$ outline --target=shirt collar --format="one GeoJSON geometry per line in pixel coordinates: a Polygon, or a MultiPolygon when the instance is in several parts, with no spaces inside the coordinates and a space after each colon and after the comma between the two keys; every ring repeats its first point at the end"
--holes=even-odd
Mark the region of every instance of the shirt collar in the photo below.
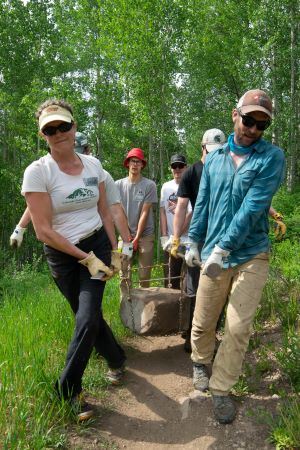
{"type": "MultiPolygon", "coordinates": [[[[257,144],[253,150],[259,153],[263,153],[266,150],[268,142],[263,139],[260,139],[260,140],[257,144]]],[[[229,153],[230,149],[228,143],[226,143],[217,151],[221,154],[222,153],[229,153]]]]}

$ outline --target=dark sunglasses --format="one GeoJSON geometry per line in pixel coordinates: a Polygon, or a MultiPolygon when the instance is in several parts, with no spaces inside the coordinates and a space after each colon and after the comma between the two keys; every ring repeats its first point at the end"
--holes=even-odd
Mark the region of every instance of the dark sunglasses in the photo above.
{"type": "Polygon", "coordinates": [[[256,126],[257,130],[262,131],[266,130],[271,124],[271,121],[272,120],[268,119],[264,121],[257,120],[251,116],[247,115],[243,115],[239,109],[238,108],[238,112],[242,120],[243,125],[247,127],[248,128],[252,128],[255,124],[256,126]]]}
{"type": "Polygon", "coordinates": [[[45,127],[41,130],[44,135],[47,136],[51,136],[55,135],[57,131],[59,131],[63,133],[70,131],[73,126],[73,122],[69,123],[68,122],[64,122],[56,126],[47,126],[45,127]]]}
{"type": "Polygon", "coordinates": [[[174,169],[183,169],[185,166],[185,164],[181,163],[175,163],[171,165],[171,168],[174,169]]]}

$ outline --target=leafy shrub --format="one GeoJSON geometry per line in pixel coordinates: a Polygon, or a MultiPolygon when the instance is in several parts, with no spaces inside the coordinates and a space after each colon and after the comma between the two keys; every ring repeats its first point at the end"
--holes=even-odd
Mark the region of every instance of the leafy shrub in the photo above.
{"type": "Polygon", "coordinates": [[[293,193],[289,193],[285,188],[281,188],[276,194],[273,199],[272,204],[273,207],[278,211],[282,213],[285,217],[289,217],[293,215],[299,206],[300,202],[300,188],[299,188],[293,193]]]}
{"type": "Polygon", "coordinates": [[[273,244],[273,249],[271,262],[272,270],[278,274],[282,274],[289,282],[294,281],[300,281],[300,242],[295,241],[291,241],[287,239],[281,242],[273,244]]]}
{"type": "Polygon", "coordinates": [[[278,305],[278,312],[279,318],[283,328],[288,332],[296,329],[298,324],[300,312],[300,306],[299,302],[298,297],[291,298],[287,301],[281,301],[278,305]]]}
{"type": "Polygon", "coordinates": [[[298,449],[300,445],[300,429],[299,425],[300,417],[300,406],[299,402],[297,398],[293,398],[284,402],[279,408],[279,415],[274,419],[269,420],[269,424],[272,430],[271,432],[270,441],[276,445],[276,450],[298,449]]]}
{"type": "Polygon", "coordinates": [[[280,351],[276,352],[276,356],[279,363],[286,376],[288,377],[293,387],[296,392],[300,392],[300,372],[299,368],[300,354],[300,338],[299,334],[297,330],[293,330],[286,333],[283,338],[283,345],[280,351]]]}
{"type": "MultiPolygon", "coordinates": [[[[282,188],[275,196],[273,199],[272,206],[278,211],[284,215],[284,222],[287,227],[286,238],[292,240],[299,241],[300,237],[300,190],[297,191],[291,194],[282,188]]],[[[272,241],[276,242],[274,231],[274,222],[270,219],[270,236],[272,241]]]]}

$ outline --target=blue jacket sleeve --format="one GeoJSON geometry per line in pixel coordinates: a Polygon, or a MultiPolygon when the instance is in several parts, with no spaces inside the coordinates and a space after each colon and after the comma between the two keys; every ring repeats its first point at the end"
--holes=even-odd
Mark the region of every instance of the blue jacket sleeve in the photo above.
{"type": "Polygon", "coordinates": [[[207,230],[208,216],[209,205],[210,197],[210,188],[209,175],[206,164],[204,164],[198,193],[196,202],[190,226],[188,234],[188,237],[192,240],[196,242],[204,242],[207,230]]]}
{"type": "Polygon", "coordinates": [[[234,216],[224,236],[218,244],[222,248],[231,251],[239,249],[248,235],[250,234],[254,226],[264,213],[269,210],[273,196],[276,192],[284,178],[285,162],[284,155],[281,149],[276,148],[276,151],[271,153],[268,159],[254,180],[247,193],[239,209],[234,216]]]}

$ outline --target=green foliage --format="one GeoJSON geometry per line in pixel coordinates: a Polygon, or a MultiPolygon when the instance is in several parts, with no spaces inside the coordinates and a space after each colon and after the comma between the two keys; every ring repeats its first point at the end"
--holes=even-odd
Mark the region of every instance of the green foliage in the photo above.
{"type": "Polygon", "coordinates": [[[60,434],[59,429],[67,419],[67,411],[64,405],[60,405],[53,393],[53,383],[57,376],[59,366],[63,363],[64,355],[61,350],[61,346],[66,346],[66,342],[70,337],[70,324],[72,320],[66,305],[62,303],[53,286],[49,286],[49,280],[34,273],[34,277],[24,274],[11,283],[11,290],[8,280],[4,280],[3,301],[1,307],[1,319],[0,338],[2,343],[0,353],[1,365],[0,369],[1,387],[0,392],[1,400],[0,404],[1,432],[4,448],[43,448],[50,442],[56,440],[56,435],[60,434]],[[22,287],[21,295],[19,297],[17,286],[22,287]],[[49,342],[53,343],[51,354],[49,350],[49,342]],[[7,411],[12,411],[8,416],[7,411]],[[26,284],[26,290],[22,288],[26,284]],[[63,319],[58,320],[61,315],[63,319]]]}
{"type": "Polygon", "coordinates": [[[246,375],[244,374],[242,374],[239,378],[238,382],[233,386],[233,391],[235,395],[241,396],[251,394],[249,393],[253,392],[253,388],[249,382],[246,375]]]}
{"type": "Polygon", "coordinates": [[[272,429],[270,438],[270,442],[274,443],[276,447],[276,450],[293,450],[299,448],[300,444],[300,430],[299,426],[300,418],[300,404],[298,398],[291,398],[284,401],[279,408],[279,413],[277,417],[273,417],[269,419],[269,423],[272,429]]]}
{"type": "MultiPolygon", "coordinates": [[[[244,90],[255,86],[266,87],[275,98],[277,106],[273,129],[265,133],[269,140],[272,133],[288,150],[289,161],[299,153],[297,146],[290,142],[290,130],[293,126],[290,92],[291,80],[291,57],[299,57],[299,44],[291,55],[290,32],[298,13],[291,2],[256,2],[252,0],[237,6],[236,0],[195,2],[190,0],[157,0],[141,2],[117,0],[113,2],[77,0],[51,1],[1,1],[0,36],[1,41],[0,58],[1,73],[0,104],[0,199],[1,217],[6,217],[0,231],[2,247],[7,249],[9,237],[25,206],[20,190],[24,169],[32,161],[47,151],[46,146],[38,136],[34,115],[37,106],[49,96],[63,97],[73,104],[78,128],[88,134],[95,154],[116,179],[125,175],[122,163],[126,151],[133,146],[140,146],[145,150],[149,163],[144,174],[159,183],[166,179],[170,154],[180,151],[186,153],[190,163],[199,159],[201,137],[206,128],[221,127],[227,134],[232,131],[231,109],[244,90]]],[[[289,240],[299,237],[299,213],[296,190],[290,197],[284,189],[274,198],[274,206],[285,214],[289,240]]],[[[40,248],[31,237],[17,256],[22,263],[30,259],[40,248]]],[[[298,164],[289,174],[294,188],[299,174],[298,164]]],[[[0,268],[5,264],[0,257],[0,268]]]]}
{"type": "Polygon", "coordinates": [[[262,348],[258,353],[258,360],[255,368],[257,376],[260,376],[270,371],[272,367],[272,363],[268,356],[268,351],[264,348],[262,348]]]}
{"type": "MultiPolygon", "coordinates": [[[[284,216],[283,220],[287,227],[286,239],[295,242],[300,240],[300,193],[299,188],[292,193],[287,192],[287,189],[281,188],[277,193],[272,201],[272,205],[277,211],[281,212],[284,216]]],[[[275,240],[275,236],[271,234],[272,239],[275,245],[279,244],[275,240]]],[[[271,231],[273,224],[271,220],[271,231]]]]}
{"type": "Polygon", "coordinates": [[[297,282],[300,278],[300,242],[295,241],[291,241],[288,239],[276,244],[273,244],[272,267],[273,271],[279,274],[290,283],[297,282]]]}
{"type": "Polygon", "coordinates": [[[280,303],[278,305],[277,313],[279,317],[282,326],[285,332],[295,331],[297,329],[300,319],[300,312],[299,295],[298,291],[298,295],[280,303]]]}
{"type": "Polygon", "coordinates": [[[287,189],[281,188],[276,194],[273,199],[272,205],[275,209],[284,214],[285,217],[292,217],[295,213],[295,212],[299,211],[300,196],[300,192],[299,188],[292,193],[287,192],[287,189]]]}
{"type": "MultiPolygon", "coordinates": [[[[51,96],[64,98],[73,104],[79,129],[88,133],[94,152],[116,179],[125,175],[122,163],[126,151],[133,146],[141,146],[145,151],[149,162],[145,174],[159,183],[167,177],[169,156],[176,151],[185,152],[191,163],[199,159],[201,137],[206,128],[219,127],[228,134],[232,131],[231,110],[244,90],[256,87],[266,88],[275,100],[276,112],[271,130],[266,131],[266,138],[274,138],[286,151],[288,162],[287,182],[294,191],[289,194],[283,187],[274,198],[273,206],[283,214],[287,229],[287,238],[278,244],[271,231],[273,251],[271,272],[256,319],[256,327],[261,329],[264,320],[280,320],[287,334],[296,328],[299,285],[300,194],[295,187],[299,177],[299,129],[298,125],[299,83],[299,38],[294,44],[290,39],[299,21],[299,8],[296,2],[274,0],[238,2],[234,0],[207,0],[196,2],[192,0],[114,1],[83,0],[43,1],[0,0],[0,120],[0,211],[2,219],[0,226],[1,245],[0,270],[4,276],[1,282],[1,307],[6,311],[6,299],[10,297],[17,312],[23,314],[14,299],[21,297],[28,300],[30,307],[36,308],[26,293],[37,285],[47,288],[47,276],[32,274],[30,279],[29,269],[33,264],[41,272],[43,263],[41,244],[37,242],[30,226],[17,253],[9,248],[9,238],[25,207],[24,199],[20,194],[23,172],[27,165],[48,150],[37,134],[34,112],[40,103],[51,96]]],[[[120,336],[125,334],[118,316],[118,305],[108,303],[104,306],[110,322],[120,336]]],[[[285,346],[291,350],[289,358],[293,367],[298,348],[288,337],[285,346]]],[[[117,288],[109,282],[109,299],[118,297],[117,288]]],[[[18,439],[9,431],[10,439],[18,439]]],[[[259,342],[251,340],[254,348],[259,342]]]]}
{"type": "Polygon", "coordinates": [[[286,333],[284,336],[281,351],[276,352],[276,356],[283,371],[286,376],[296,392],[300,392],[300,372],[299,368],[300,354],[300,336],[298,330],[294,330],[286,333]]]}
{"type": "Polygon", "coordinates": [[[280,302],[286,291],[286,285],[280,280],[279,276],[275,278],[275,272],[273,269],[272,264],[269,277],[263,291],[262,298],[260,304],[257,309],[256,314],[254,325],[255,325],[255,329],[261,329],[264,320],[269,320],[275,322],[277,319],[277,307],[280,302]]]}
{"type": "MultiPolygon", "coordinates": [[[[39,272],[35,268],[28,265],[22,270],[12,271],[13,265],[7,272],[2,274],[0,281],[1,300],[0,305],[1,320],[0,329],[0,447],[4,449],[32,449],[57,448],[68,449],[66,428],[72,418],[69,405],[57,398],[54,392],[54,383],[64,364],[66,350],[73,332],[74,320],[68,303],[61,295],[47,273],[39,272]]],[[[110,282],[105,293],[104,307],[106,320],[110,323],[116,335],[120,338],[127,335],[127,331],[122,327],[119,317],[119,294],[117,282],[110,282]]],[[[93,356],[84,376],[84,387],[98,397],[105,396],[107,383],[105,379],[106,363],[93,356]]]]}
{"type": "MultiPolygon", "coordinates": [[[[272,352],[281,370],[282,376],[288,380],[292,392],[299,392],[300,386],[299,370],[300,352],[299,319],[300,312],[299,295],[300,290],[299,277],[299,241],[288,239],[278,243],[273,241],[273,248],[271,260],[270,275],[264,290],[262,300],[256,314],[255,325],[255,330],[262,330],[265,320],[276,324],[280,323],[283,331],[282,342],[279,349],[277,342],[272,352]]],[[[270,440],[276,445],[276,449],[291,449],[298,448],[300,442],[299,429],[300,414],[298,398],[284,402],[280,408],[278,417],[270,416],[268,421],[270,428],[270,440]]],[[[270,367],[270,361],[267,356],[268,352],[258,346],[259,342],[259,332],[257,332],[250,341],[249,350],[258,349],[258,361],[256,367],[256,384],[259,379],[270,367]]],[[[271,392],[284,396],[286,391],[274,381],[269,387],[271,392]]],[[[297,200],[293,201],[293,195],[289,212],[292,217],[298,209],[297,200]]],[[[248,386],[253,379],[245,371],[243,385],[248,386]]],[[[274,201],[274,207],[286,214],[286,210],[274,201]]],[[[283,198],[288,198],[288,194],[280,192],[283,198]]]]}

